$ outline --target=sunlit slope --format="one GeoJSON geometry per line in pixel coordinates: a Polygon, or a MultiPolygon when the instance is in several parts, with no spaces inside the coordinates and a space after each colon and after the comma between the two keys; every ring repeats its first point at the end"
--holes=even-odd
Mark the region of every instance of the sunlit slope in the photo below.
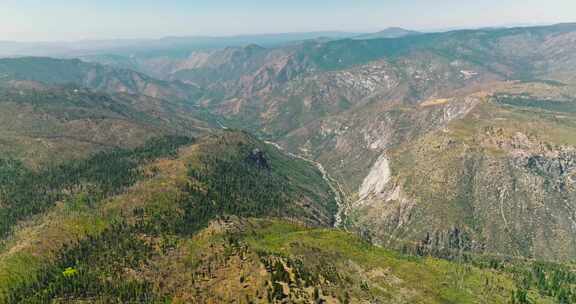
{"type": "Polygon", "coordinates": [[[151,138],[163,135],[179,135],[192,136],[209,132],[210,125],[200,111],[177,103],[143,96],[127,95],[113,95],[95,92],[73,86],[69,87],[7,88],[0,89],[0,150],[4,158],[16,158],[33,165],[47,164],[74,158],[84,157],[95,151],[109,150],[116,147],[134,148],[151,138]]]}
{"type": "MultiPolygon", "coordinates": [[[[373,166],[374,175],[380,172],[388,173],[389,180],[363,197],[361,192],[358,201],[353,204],[350,221],[359,220],[358,227],[374,227],[374,236],[387,244],[396,243],[400,240],[417,241],[422,248],[441,251],[460,250],[553,260],[572,260],[575,255],[574,222],[573,216],[576,205],[576,119],[574,112],[576,105],[566,90],[547,85],[529,84],[502,90],[487,97],[463,117],[452,121],[443,128],[388,150],[385,155],[389,167],[373,166]]],[[[377,185],[368,179],[364,179],[364,185],[377,185]]]]}
{"type": "Polygon", "coordinates": [[[144,154],[161,158],[141,164],[135,179],[117,194],[94,201],[92,194],[79,187],[40,216],[22,222],[6,241],[0,254],[0,287],[6,303],[76,302],[213,303],[236,301],[242,303],[362,303],[368,301],[403,303],[508,303],[528,299],[542,303],[553,303],[560,290],[568,297],[567,289],[572,279],[564,276],[556,285],[541,285],[531,270],[538,269],[551,277],[565,274],[570,269],[566,266],[468,258],[452,261],[408,256],[374,246],[349,233],[329,228],[334,205],[329,188],[312,165],[293,159],[243,133],[229,132],[200,139],[180,148],[178,154],[171,149],[159,154],[144,154]]]}
{"type": "MultiPolygon", "coordinates": [[[[220,135],[207,137],[181,150],[177,156],[173,154],[177,145],[167,146],[161,142],[151,144],[150,148],[127,151],[121,155],[106,153],[85,163],[79,163],[84,170],[79,170],[77,179],[71,177],[59,188],[52,186],[51,191],[58,194],[45,198],[35,193],[24,193],[32,199],[30,212],[21,215],[22,220],[5,240],[0,259],[0,285],[4,294],[19,297],[33,296],[33,290],[51,289],[47,296],[55,298],[69,294],[74,297],[92,297],[102,293],[113,298],[125,288],[137,293],[139,284],[123,283],[127,278],[123,268],[128,266],[127,261],[143,261],[169,251],[155,252],[159,247],[168,250],[206,225],[212,219],[227,215],[266,216],[283,218],[313,225],[328,226],[332,224],[336,206],[328,185],[324,183],[321,173],[308,163],[285,156],[274,148],[243,133],[227,132],[220,135]],[[82,271],[81,284],[91,284],[83,295],[77,294],[74,285],[62,284],[58,269],[66,265],[82,271]],[[144,157],[138,169],[133,166],[140,157],[144,157]],[[38,207],[46,211],[32,216],[38,207]],[[168,157],[151,162],[150,157],[164,157],[168,157]],[[112,282],[98,279],[113,276],[112,282]],[[99,185],[99,181],[112,183],[99,185]],[[52,289],[53,284],[62,289],[52,289]]],[[[17,192],[7,198],[19,198],[17,192]]],[[[135,267],[141,263],[136,262],[129,267],[135,267]]],[[[59,178],[56,170],[52,176],[59,178]]],[[[8,204],[5,208],[16,208],[8,204]]]]}

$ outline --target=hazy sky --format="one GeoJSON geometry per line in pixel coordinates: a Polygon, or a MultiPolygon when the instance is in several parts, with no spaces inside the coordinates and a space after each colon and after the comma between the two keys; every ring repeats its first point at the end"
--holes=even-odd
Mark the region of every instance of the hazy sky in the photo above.
{"type": "Polygon", "coordinates": [[[347,31],[373,31],[391,26],[398,26],[420,30],[459,27],[470,27],[519,24],[537,24],[563,22],[576,22],[576,0],[0,0],[0,40],[64,40],[122,38],[138,38],[191,35],[227,35],[253,33],[292,32],[332,30],[347,31]]]}

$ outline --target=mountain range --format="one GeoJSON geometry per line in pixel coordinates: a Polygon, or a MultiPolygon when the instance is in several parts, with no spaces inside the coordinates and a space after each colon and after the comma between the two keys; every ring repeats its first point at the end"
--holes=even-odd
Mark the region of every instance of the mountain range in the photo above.
{"type": "Polygon", "coordinates": [[[9,303],[84,302],[231,303],[576,303],[574,261],[576,257],[576,43],[576,23],[547,26],[462,30],[439,33],[421,33],[395,28],[372,34],[335,33],[245,37],[226,40],[166,39],[145,48],[137,42],[125,48],[102,48],[95,54],[77,53],[70,58],[26,57],[0,59],[0,298],[9,303]]]}
{"type": "Polygon", "coordinates": [[[359,39],[376,37],[385,38],[392,38],[417,32],[398,28],[389,28],[376,33],[357,33],[333,31],[292,33],[241,35],[221,37],[199,36],[165,37],[157,39],[125,39],[91,40],[64,42],[28,42],[0,41],[0,55],[16,57],[27,56],[41,56],[74,57],[96,55],[122,55],[127,56],[135,54],[142,55],[150,55],[166,53],[173,55],[184,54],[193,50],[214,49],[229,47],[237,47],[252,44],[256,44],[266,47],[276,47],[308,40],[332,40],[353,37],[359,39]]]}

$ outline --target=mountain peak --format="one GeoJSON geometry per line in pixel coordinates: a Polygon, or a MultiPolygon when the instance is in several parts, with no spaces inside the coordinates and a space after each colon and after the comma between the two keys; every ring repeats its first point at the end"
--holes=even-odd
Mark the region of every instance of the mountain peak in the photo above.
{"type": "Polygon", "coordinates": [[[360,35],[353,38],[354,39],[363,40],[370,39],[393,38],[398,38],[408,36],[421,34],[419,32],[398,27],[390,27],[383,30],[373,33],[360,35]]]}

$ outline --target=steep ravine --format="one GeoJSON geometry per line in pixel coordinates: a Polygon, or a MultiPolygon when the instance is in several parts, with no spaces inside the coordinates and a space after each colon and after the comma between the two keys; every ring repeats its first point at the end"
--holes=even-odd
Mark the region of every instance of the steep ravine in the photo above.
{"type": "Polygon", "coordinates": [[[329,186],[334,194],[334,198],[338,206],[338,211],[335,215],[334,227],[340,227],[346,214],[347,207],[344,193],[343,189],[341,185],[338,181],[331,177],[322,164],[318,162],[300,155],[295,154],[285,150],[283,147],[276,143],[269,141],[265,141],[265,143],[269,144],[284,152],[291,157],[300,159],[310,163],[316,166],[321,173],[323,178],[329,186]]]}
{"type": "MultiPolygon", "coordinates": [[[[334,227],[340,227],[346,214],[347,206],[345,199],[344,191],[342,185],[335,179],[331,177],[322,164],[318,162],[300,155],[295,154],[288,151],[278,144],[274,142],[263,140],[266,143],[273,146],[287,155],[294,158],[303,160],[314,165],[319,170],[327,184],[330,188],[334,195],[334,200],[337,202],[338,210],[334,216],[334,227]]],[[[230,129],[228,127],[218,120],[217,119],[217,124],[224,130],[230,129]]]]}

